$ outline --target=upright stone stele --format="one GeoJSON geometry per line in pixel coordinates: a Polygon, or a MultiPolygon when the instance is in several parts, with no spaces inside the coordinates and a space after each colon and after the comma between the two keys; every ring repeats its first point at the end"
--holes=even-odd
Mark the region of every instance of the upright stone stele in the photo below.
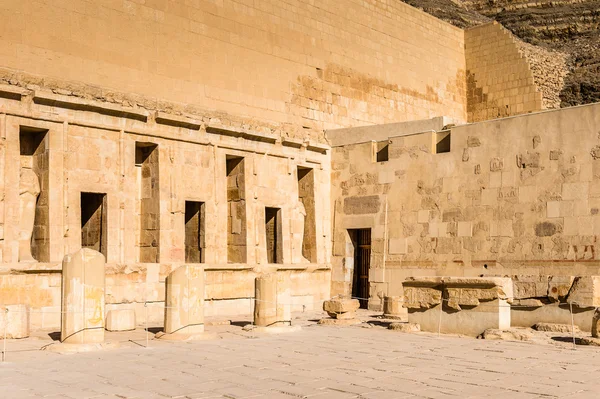
{"type": "Polygon", "coordinates": [[[105,258],[100,252],[85,248],[64,257],[62,269],[62,306],[61,329],[61,342],[73,344],[91,344],[104,342],[104,311],[105,301],[104,297],[105,283],[105,258]]]}
{"type": "Polygon", "coordinates": [[[204,268],[200,265],[184,265],[171,272],[166,280],[165,315],[164,334],[157,336],[162,339],[187,340],[204,338],[204,268]]]}
{"type": "Polygon", "coordinates": [[[291,327],[291,290],[288,278],[284,274],[271,273],[255,278],[255,285],[254,324],[259,330],[267,332],[275,332],[294,331],[300,328],[297,326],[291,327]]]}

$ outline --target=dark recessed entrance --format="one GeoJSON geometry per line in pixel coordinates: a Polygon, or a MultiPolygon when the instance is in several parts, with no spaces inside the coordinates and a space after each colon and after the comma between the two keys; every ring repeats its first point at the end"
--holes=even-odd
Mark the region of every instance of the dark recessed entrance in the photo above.
{"type": "Polygon", "coordinates": [[[352,287],[352,296],[359,299],[361,308],[368,308],[369,288],[369,273],[371,250],[371,229],[350,229],[348,231],[352,241],[354,249],[354,269],[352,287]]]}

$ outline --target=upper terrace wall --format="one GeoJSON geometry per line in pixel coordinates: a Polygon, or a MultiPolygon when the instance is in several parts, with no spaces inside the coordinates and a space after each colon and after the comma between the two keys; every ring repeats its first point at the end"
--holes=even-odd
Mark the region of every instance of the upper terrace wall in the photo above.
{"type": "Polygon", "coordinates": [[[543,110],[542,94],[534,81],[534,77],[527,59],[521,52],[514,36],[497,22],[494,22],[465,30],[465,47],[467,71],[467,118],[469,122],[475,122],[543,110]]]}
{"type": "Polygon", "coordinates": [[[192,2],[175,0],[129,1],[40,0],[0,2],[0,63],[3,79],[13,84],[31,84],[49,87],[61,93],[168,110],[174,107],[164,102],[184,104],[188,111],[194,107],[276,124],[287,123],[321,129],[393,122],[447,115],[460,120],[466,120],[464,37],[463,31],[395,0],[330,0],[315,2],[300,0],[205,0],[192,2]]]}
{"type": "Polygon", "coordinates": [[[372,244],[370,277],[371,303],[378,304],[380,294],[398,295],[405,276],[432,275],[596,275],[600,273],[600,256],[597,246],[600,230],[600,103],[454,127],[450,134],[450,152],[436,154],[432,148],[440,136],[435,132],[389,137],[389,161],[374,162],[373,147],[378,145],[368,141],[334,148],[332,155],[332,208],[334,212],[334,231],[332,295],[349,291],[352,280],[353,264],[352,246],[347,229],[370,228],[372,244]]]}

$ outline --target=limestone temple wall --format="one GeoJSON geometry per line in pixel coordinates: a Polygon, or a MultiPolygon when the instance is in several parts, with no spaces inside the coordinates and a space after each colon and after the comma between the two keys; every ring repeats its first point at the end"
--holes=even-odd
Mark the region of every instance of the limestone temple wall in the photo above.
{"type": "Polygon", "coordinates": [[[38,1],[5,1],[0,4],[0,18],[5,22],[0,29],[0,79],[12,84],[44,86],[64,94],[124,104],[140,104],[146,108],[183,111],[198,108],[270,123],[315,128],[335,128],[421,119],[444,115],[466,121],[464,35],[463,31],[398,1],[392,0],[331,0],[315,2],[300,0],[224,0],[180,1],[175,0],[131,1],[42,0],[38,1]]]}
{"type": "Polygon", "coordinates": [[[542,99],[542,92],[536,84],[529,62],[512,33],[496,22],[494,22],[465,30],[465,48],[467,71],[467,118],[468,122],[474,122],[527,113],[545,109],[542,99]]]}
{"type": "Polygon", "coordinates": [[[332,259],[332,295],[351,292],[356,266],[355,250],[361,243],[356,240],[355,229],[370,229],[370,241],[368,280],[369,307],[379,307],[382,295],[401,295],[401,282],[408,276],[497,276],[525,275],[546,276],[587,276],[600,274],[600,258],[596,243],[600,234],[600,104],[554,110],[454,127],[448,130],[407,131],[384,139],[376,133],[387,126],[362,128],[363,139],[351,144],[342,140],[332,130],[332,208],[334,212],[334,241],[332,259]],[[374,143],[369,137],[380,137],[374,143]]]}
{"type": "Polygon", "coordinates": [[[165,276],[184,263],[203,263],[206,269],[206,315],[248,314],[253,310],[254,276],[269,271],[290,274],[292,284],[292,300],[298,309],[318,307],[330,293],[330,157],[328,147],[312,141],[286,138],[266,128],[255,130],[240,126],[224,126],[218,118],[192,118],[123,107],[35,90],[26,90],[13,86],[0,86],[0,93],[0,251],[0,304],[30,304],[32,328],[54,328],[60,324],[61,260],[84,246],[99,251],[106,256],[106,308],[131,307],[138,309],[138,320],[144,320],[144,302],[150,302],[150,318],[162,321],[165,276]]]}

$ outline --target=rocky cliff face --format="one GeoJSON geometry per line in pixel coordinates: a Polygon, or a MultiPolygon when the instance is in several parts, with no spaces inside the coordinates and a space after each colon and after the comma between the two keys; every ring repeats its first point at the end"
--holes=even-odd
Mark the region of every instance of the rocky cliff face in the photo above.
{"type": "Polygon", "coordinates": [[[461,28],[467,28],[493,20],[500,22],[515,35],[524,41],[521,49],[530,62],[537,83],[544,93],[544,103],[547,108],[552,108],[578,105],[600,101],[600,0],[538,0],[534,1],[522,0],[402,0],[409,4],[461,28]]]}

